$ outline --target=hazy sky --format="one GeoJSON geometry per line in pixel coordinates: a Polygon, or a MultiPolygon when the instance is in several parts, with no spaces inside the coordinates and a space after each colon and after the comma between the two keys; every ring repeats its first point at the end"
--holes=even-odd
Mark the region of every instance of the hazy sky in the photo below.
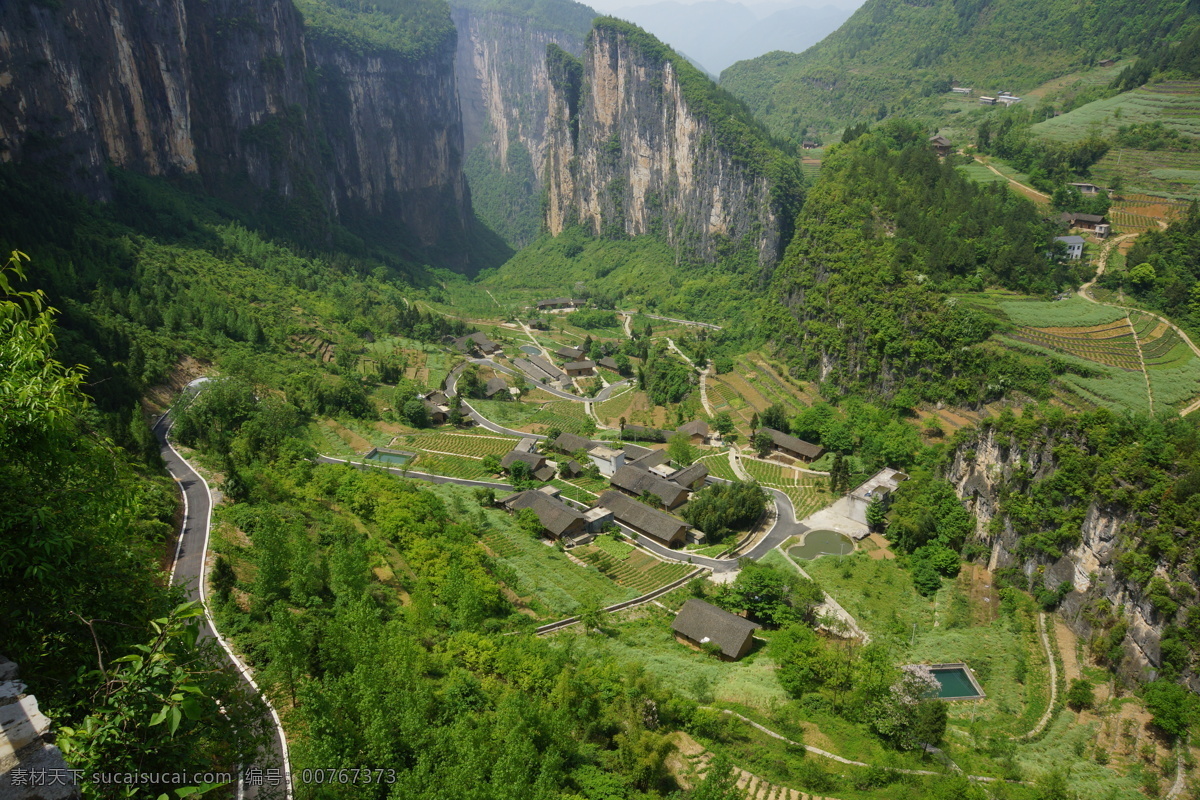
{"type": "MultiPolygon", "coordinates": [[[[817,8],[831,6],[851,10],[858,9],[866,0],[721,0],[731,4],[752,7],[757,13],[770,12],[784,8],[817,8]]],[[[652,5],[663,2],[665,0],[578,0],[600,12],[609,13],[624,8],[637,6],[652,5]]],[[[690,4],[701,2],[713,2],[713,0],[674,0],[681,3],[690,4]]]]}

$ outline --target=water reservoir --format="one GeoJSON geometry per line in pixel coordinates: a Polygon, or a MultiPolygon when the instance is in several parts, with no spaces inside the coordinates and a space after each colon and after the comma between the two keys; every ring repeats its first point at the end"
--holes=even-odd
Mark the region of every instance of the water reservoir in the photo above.
{"type": "Polygon", "coordinates": [[[390,464],[403,465],[412,460],[416,454],[401,451],[397,451],[375,448],[366,454],[365,458],[369,460],[382,461],[390,464]]]}
{"type": "Polygon", "coordinates": [[[788,554],[794,559],[812,560],[822,555],[845,555],[853,552],[854,548],[853,542],[845,535],[831,530],[813,530],[805,534],[802,543],[789,549],[788,554]]]}
{"type": "Polygon", "coordinates": [[[971,674],[965,664],[947,664],[931,665],[931,669],[940,686],[937,697],[947,700],[970,699],[978,699],[984,696],[982,689],[971,674]]]}
{"type": "Polygon", "coordinates": [[[532,345],[522,345],[519,349],[523,352],[529,355],[540,355],[541,351],[539,348],[532,345]]]}

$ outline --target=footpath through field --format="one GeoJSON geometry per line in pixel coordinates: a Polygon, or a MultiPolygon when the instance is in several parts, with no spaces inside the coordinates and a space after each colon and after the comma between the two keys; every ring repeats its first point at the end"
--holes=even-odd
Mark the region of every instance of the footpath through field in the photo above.
{"type": "MultiPolygon", "coordinates": [[[[1168,319],[1150,311],[1096,300],[1091,293],[1091,289],[1105,272],[1109,258],[1112,252],[1122,241],[1137,237],[1139,233],[1128,233],[1114,238],[1106,243],[1102,249],[1097,265],[1095,277],[1081,286],[1077,292],[1080,297],[1090,302],[1123,310],[1128,314],[1134,311],[1153,317],[1173,330],[1187,345],[1196,357],[1200,359],[1200,349],[1183,330],[1168,319]]],[[[1184,417],[1200,408],[1200,397],[1178,412],[1180,416],[1184,417]]],[[[1148,394],[1149,396],[1149,375],[1142,360],[1142,368],[1147,380],[1148,394]]],[[[1153,400],[1151,395],[1150,404],[1153,409],[1153,400]]],[[[1140,345],[1138,343],[1139,357],[1141,356],[1140,345]]],[[[1135,331],[1134,340],[1138,342],[1135,331]]]]}

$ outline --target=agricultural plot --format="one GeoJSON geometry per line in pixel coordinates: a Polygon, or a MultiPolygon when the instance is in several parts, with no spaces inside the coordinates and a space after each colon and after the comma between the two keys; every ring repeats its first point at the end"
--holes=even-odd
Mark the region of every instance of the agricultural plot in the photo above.
{"type": "Polygon", "coordinates": [[[1133,331],[1126,320],[1115,323],[1085,328],[1058,327],[1040,328],[1023,326],[1009,335],[1015,339],[1068,353],[1077,357],[1125,370],[1140,371],[1141,367],[1133,331]]]}
{"type": "Polygon", "coordinates": [[[686,564],[664,562],[642,551],[633,548],[623,557],[615,556],[601,547],[591,545],[575,548],[572,553],[587,563],[596,567],[601,573],[621,586],[635,590],[639,594],[647,593],[682,577],[692,571],[693,567],[686,564]]]}
{"type": "Polygon", "coordinates": [[[425,452],[420,452],[414,460],[407,465],[407,469],[434,474],[471,480],[496,480],[494,476],[486,471],[482,466],[481,460],[463,456],[450,456],[425,452]]]}
{"type": "Polygon", "coordinates": [[[745,357],[736,364],[736,371],[755,387],[761,396],[772,403],[781,405],[792,413],[799,411],[802,406],[794,390],[769,368],[754,360],[745,357]]]}
{"type": "MultiPolygon", "coordinates": [[[[1140,200],[1140,204],[1168,202],[1175,203],[1195,197],[1198,192],[1196,183],[1200,166],[1200,152],[1177,152],[1161,150],[1145,150],[1126,148],[1113,148],[1092,168],[1091,173],[1096,182],[1106,186],[1119,176],[1124,185],[1131,189],[1155,193],[1147,200],[1140,200]]],[[[1139,199],[1127,191],[1121,193],[1121,200],[1114,204],[1113,210],[1137,210],[1125,206],[1139,203],[1139,199]]]]}
{"type": "Polygon", "coordinates": [[[822,476],[808,474],[786,466],[743,458],[742,463],[747,472],[761,484],[784,492],[792,502],[797,520],[802,519],[827,505],[835,499],[828,491],[828,479],[822,476]]]}
{"type": "Polygon", "coordinates": [[[510,519],[500,512],[488,512],[492,527],[481,538],[481,543],[503,567],[496,573],[538,616],[559,618],[576,612],[582,603],[594,599],[606,605],[632,599],[637,593],[633,590],[616,584],[597,570],[578,566],[557,550],[546,546],[539,540],[512,526],[510,519]]]}
{"type": "Polygon", "coordinates": [[[1006,315],[1011,321],[1020,326],[1037,327],[1058,327],[1095,326],[1118,321],[1126,316],[1126,311],[1098,305],[1076,297],[1072,297],[1061,301],[1044,301],[1020,300],[998,301],[995,306],[1006,315]]]}
{"type": "Polygon", "coordinates": [[[1007,183],[1007,180],[1002,176],[996,174],[983,165],[976,162],[965,165],[961,165],[957,167],[958,171],[966,177],[971,180],[981,184],[1000,183],[1007,183]]]}
{"type": "Polygon", "coordinates": [[[1200,136],[1200,81],[1165,81],[1084,105],[1066,114],[1048,119],[1033,126],[1031,130],[1034,134],[1058,141],[1072,142],[1085,138],[1093,132],[1110,139],[1120,126],[1158,121],[1184,135],[1194,137],[1200,136]]]}
{"type": "Polygon", "coordinates": [[[637,393],[636,391],[627,389],[616,396],[594,405],[595,412],[603,421],[618,420],[623,416],[628,416],[628,413],[637,393]]]}
{"type": "Polygon", "coordinates": [[[698,459],[698,463],[703,463],[708,469],[711,476],[725,480],[734,481],[738,479],[730,464],[728,454],[725,452],[705,456],[698,459]]]}
{"type": "Polygon", "coordinates": [[[548,403],[526,420],[525,427],[531,428],[540,433],[551,428],[557,428],[564,431],[582,435],[589,426],[594,424],[586,414],[583,403],[571,401],[562,400],[548,403]]]}
{"type": "Polygon", "coordinates": [[[489,455],[501,456],[513,449],[518,440],[508,437],[438,432],[427,434],[411,435],[401,438],[404,447],[444,454],[450,454],[468,458],[479,459],[489,455]]]}

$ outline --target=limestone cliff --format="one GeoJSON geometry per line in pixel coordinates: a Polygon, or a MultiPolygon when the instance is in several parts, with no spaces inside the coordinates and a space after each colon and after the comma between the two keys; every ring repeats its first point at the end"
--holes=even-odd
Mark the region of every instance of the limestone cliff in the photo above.
{"type": "MultiPolygon", "coordinates": [[[[1153,679],[1162,665],[1160,646],[1164,626],[1177,622],[1175,614],[1162,614],[1151,601],[1145,587],[1122,573],[1117,564],[1119,550],[1142,546],[1133,537],[1137,514],[1122,502],[1106,502],[1095,494],[1085,503],[1076,541],[1055,557],[1025,546],[1011,515],[1004,512],[1005,495],[1028,494],[1034,485],[1054,475],[1060,468],[1056,448],[1064,443],[1043,429],[1039,435],[1022,439],[988,427],[957,445],[945,475],[978,520],[977,538],[990,546],[989,570],[1016,568],[1025,574],[1029,586],[1053,592],[1065,583],[1071,585],[1058,607],[1062,620],[1083,639],[1094,641],[1106,635],[1121,653],[1114,661],[1119,673],[1132,682],[1153,679]]],[[[1151,566],[1156,576],[1168,577],[1172,570],[1164,559],[1151,566]]],[[[1184,676],[1195,690],[1200,687],[1195,675],[1186,671],[1184,676]]],[[[1194,574],[1185,581],[1195,590],[1194,574]]]]}
{"type": "Polygon", "coordinates": [[[0,161],[36,162],[59,173],[66,184],[103,200],[113,191],[105,172],[108,164],[152,175],[177,176],[196,174],[206,188],[232,200],[254,204],[265,214],[291,214],[294,227],[327,237],[332,220],[359,227],[370,217],[403,231],[402,239],[417,248],[439,248],[453,265],[465,266],[464,238],[470,217],[470,201],[462,171],[462,134],[453,67],[455,42],[448,19],[439,45],[418,55],[354,45],[345,39],[316,33],[290,0],[15,0],[0,7],[0,161]]]}
{"type": "Polygon", "coordinates": [[[800,182],[794,161],[775,147],[743,108],[679,56],[634,25],[602,17],[589,35],[578,67],[560,52],[550,52],[549,118],[545,223],[554,234],[578,222],[600,235],[661,235],[686,258],[707,262],[739,252],[752,252],[759,267],[773,265],[788,237],[799,199],[800,182]]]}
{"type": "Polygon", "coordinates": [[[545,54],[551,43],[578,57],[595,13],[589,7],[565,0],[529,8],[464,2],[451,7],[459,38],[455,66],[462,112],[468,176],[476,209],[480,216],[514,246],[524,246],[541,231],[540,198],[547,146],[546,126],[549,82],[545,54]]]}

